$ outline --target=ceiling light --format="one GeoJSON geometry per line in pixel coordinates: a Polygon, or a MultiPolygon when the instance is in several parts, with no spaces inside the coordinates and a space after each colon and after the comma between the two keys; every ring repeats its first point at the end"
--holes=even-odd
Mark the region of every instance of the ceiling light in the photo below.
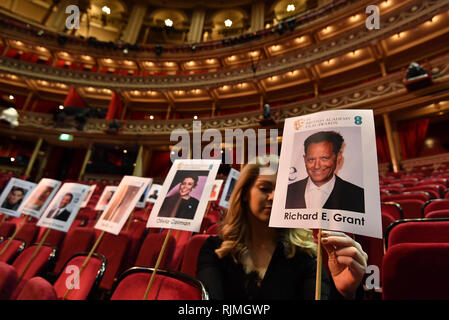
{"type": "Polygon", "coordinates": [[[106,6],[103,6],[102,9],[103,12],[109,15],[111,12],[110,8],[106,6]]]}
{"type": "Polygon", "coordinates": [[[287,12],[291,12],[295,10],[295,8],[294,4],[291,4],[287,5],[287,10],[286,8],[287,12]]]}
{"type": "Polygon", "coordinates": [[[233,22],[231,21],[233,20],[227,19],[224,21],[225,26],[229,28],[230,27],[231,27],[233,22]]]}
{"type": "Polygon", "coordinates": [[[59,109],[62,110],[64,109],[64,106],[63,105],[59,105],[59,109]]]}
{"type": "Polygon", "coordinates": [[[9,98],[10,100],[14,100],[14,96],[13,95],[9,95],[9,98]]]}
{"type": "Polygon", "coordinates": [[[171,19],[167,18],[166,20],[165,18],[165,25],[168,27],[172,27],[173,25],[173,21],[171,19]]]}
{"type": "Polygon", "coordinates": [[[199,117],[195,115],[193,118],[193,119],[197,120],[198,118],[199,117]]]}
{"type": "Polygon", "coordinates": [[[154,116],[152,115],[150,115],[150,119],[153,120],[154,118],[154,116]]]}

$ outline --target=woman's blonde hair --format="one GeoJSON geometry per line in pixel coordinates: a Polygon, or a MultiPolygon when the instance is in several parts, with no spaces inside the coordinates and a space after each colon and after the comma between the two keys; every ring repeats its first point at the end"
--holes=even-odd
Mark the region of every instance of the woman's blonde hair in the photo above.
{"type": "MultiPolygon", "coordinates": [[[[240,174],[230,198],[230,205],[227,213],[221,225],[219,235],[223,241],[220,247],[214,251],[221,258],[229,254],[238,261],[247,250],[245,242],[249,234],[248,219],[249,208],[247,200],[249,196],[249,191],[255,182],[260,173],[261,169],[268,167],[261,158],[257,158],[255,162],[245,165],[240,174]]],[[[283,242],[286,256],[289,258],[293,257],[298,249],[312,256],[316,254],[317,247],[311,229],[291,229],[279,228],[278,231],[279,240],[283,242]]]]}

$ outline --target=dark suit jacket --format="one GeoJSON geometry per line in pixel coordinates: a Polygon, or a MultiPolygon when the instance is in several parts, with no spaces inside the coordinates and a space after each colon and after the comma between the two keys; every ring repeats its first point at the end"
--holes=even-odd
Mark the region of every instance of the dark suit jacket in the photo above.
{"type": "MultiPolygon", "coordinates": [[[[54,219],[62,221],[67,221],[70,216],[71,212],[66,209],[64,209],[60,214],[53,218],[54,219]]],[[[51,210],[47,216],[47,218],[51,217],[52,213],[53,215],[53,210],[51,210]]]]}
{"type": "MultiPolygon", "coordinates": [[[[334,187],[328,199],[322,208],[327,209],[336,209],[352,211],[364,213],[365,212],[364,199],[364,189],[342,179],[335,175],[336,179],[334,187]]],[[[306,208],[305,195],[305,191],[308,178],[304,179],[291,184],[288,187],[286,203],[286,208],[289,209],[306,208]]]]}
{"type": "MultiPolygon", "coordinates": [[[[177,218],[189,219],[193,219],[199,202],[197,199],[191,196],[188,200],[182,199],[175,216],[177,218]]],[[[179,197],[178,193],[165,199],[158,214],[159,217],[169,217],[179,197]]]]}

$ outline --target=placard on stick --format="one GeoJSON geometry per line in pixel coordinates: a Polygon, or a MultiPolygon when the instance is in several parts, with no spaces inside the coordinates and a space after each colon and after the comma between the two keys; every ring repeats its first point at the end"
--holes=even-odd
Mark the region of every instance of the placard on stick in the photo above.
{"type": "Polygon", "coordinates": [[[147,195],[147,202],[154,203],[156,202],[159,195],[162,189],[162,185],[156,184],[152,184],[150,189],[147,195]]]}
{"type": "Polygon", "coordinates": [[[103,190],[103,191],[95,207],[95,210],[99,211],[103,211],[107,207],[108,203],[112,200],[113,196],[117,189],[117,186],[106,186],[103,190]]]}
{"type": "Polygon", "coordinates": [[[215,180],[212,189],[209,201],[213,201],[217,200],[220,193],[221,188],[224,180],[215,180]]]}
{"type": "Polygon", "coordinates": [[[22,213],[33,217],[39,219],[46,208],[57,192],[61,184],[60,181],[47,178],[42,178],[39,182],[35,188],[31,192],[29,197],[23,201],[18,211],[22,213]]]}
{"type": "Polygon", "coordinates": [[[24,203],[31,194],[31,192],[37,185],[34,183],[16,178],[11,178],[0,196],[0,212],[14,217],[18,217],[21,215],[21,211],[19,211],[21,204],[24,203]]]}
{"type": "Polygon", "coordinates": [[[138,201],[142,195],[145,189],[150,182],[151,178],[146,178],[131,176],[124,176],[112,198],[109,202],[95,226],[96,229],[102,230],[113,234],[118,235],[129,216],[134,209],[138,201]]]}
{"type": "Polygon", "coordinates": [[[148,184],[143,193],[139,199],[136,205],[137,208],[145,208],[148,196],[148,193],[150,188],[152,184],[153,179],[151,178],[149,178],[150,180],[148,184]]]}
{"type": "Polygon", "coordinates": [[[219,206],[223,207],[224,208],[229,208],[229,203],[230,197],[235,186],[235,184],[240,174],[240,172],[232,168],[231,169],[226,180],[222,194],[220,199],[219,206]]]}
{"type": "Polygon", "coordinates": [[[147,228],[164,228],[198,232],[209,200],[213,184],[221,162],[220,160],[196,159],[187,159],[183,160],[177,159],[173,164],[165,180],[159,196],[152,210],[147,223],[147,228]]]}
{"type": "Polygon", "coordinates": [[[378,238],[382,238],[382,230],[378,173],[375,133],[373,112],[369,110],[337,110],[317,113],[285,120],[277,183],[269,225],[273,227],[296,228],[326,229],[346,232],[378,238]]]}
{"type": "Polygon", "coordinates": [[[89,202],[93,194],[94,193],[97,186],[98,185],[91,185],[89,191],[84,200],[81,206],[81,208],[85,208],[89,202]]]}
{"type": "Polygon", "coordinates": [[[76,183],[64,183],[41,216],[37,224],[39,226],[64,232],[68,231],[76,216],[84,199],[89,191],[90,186],[76,183]]]}

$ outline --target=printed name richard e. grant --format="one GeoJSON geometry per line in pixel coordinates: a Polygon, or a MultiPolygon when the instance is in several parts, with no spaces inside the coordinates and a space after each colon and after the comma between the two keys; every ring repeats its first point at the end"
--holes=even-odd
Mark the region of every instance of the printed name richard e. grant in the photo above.
{"type": "MultiPolygon", "coordinates": [[[[326,221],[330,221],[330,219],[336,222],[348,223],[349,224],[364,226],[365,224],[365,217],[353,217],[344,215],[340,213],[336,213],[332,215],[326,212],[321,212],[321,220],[326,221]]],[[[312,213],[289,212],[285,212],[284,216],[284,220],[318,220],[318,212],[312,213]]]]}

